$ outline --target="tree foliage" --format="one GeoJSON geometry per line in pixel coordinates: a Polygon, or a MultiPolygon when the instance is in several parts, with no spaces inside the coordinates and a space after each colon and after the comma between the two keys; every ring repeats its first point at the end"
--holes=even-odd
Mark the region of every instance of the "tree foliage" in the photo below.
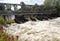
{"type": "Polygon", "coordinates": [[[44,5],[46,6],[50,6],[51,2],[51,0],[45,0],[44,5]]]}
{"type": "Polygon", "coordinates": [[[37,4],[35,4],[32,8],[34,12],[39,12],[40,10],[40,6],[37,4]]]}
{"type": "Polygon", "coordinates": [[[0,10],[4,10],[4,6],[2,5],[0,5],[0,10]]]}
{"type": "Polygon", "coordinates": [[[9,10],[11,10],[11,5],[6,5],[6,9],[9,10]]]}
{"type": "Polygon", "coordinates": [[[20,3],[21,7],[19,10],[21,11],[24,11],[25,7],[25,3],[23,2],[20,3]]]}
{"type": "Polygon", "coordinates": [[[5,26],[7,26],[7,24],[4,18],[2,17],[4,16],[0,16],[0,25],[5,26]]]}
{"type": "Polygon", "coordinates": [[[59,1],[57,1],[55,7],[57,11],[58,15],[59,17],[60,15],[60,5],[59,1]]]}

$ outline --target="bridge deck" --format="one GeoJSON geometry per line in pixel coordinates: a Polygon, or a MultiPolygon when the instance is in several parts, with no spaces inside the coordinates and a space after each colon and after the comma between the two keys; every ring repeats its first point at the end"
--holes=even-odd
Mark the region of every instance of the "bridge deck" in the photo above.
{"type": "MultiPolygon", "coordinates": [[[[5,3],[0,3],[0,5],[4,5],[2,6],[7,5],[14,5],[14,9],[15,11],[11,11],[5,10],[0,10],[0,15],[19,15],[23,14],[21,15],[30,14],[50,14],[57,13],[53,10],[52,12],[51,10],[45,11],[33,12],[35,11],[30,12],[32,11],[27,12],[25,11],[17,11],[16,10],[15,5],[19,6],[23,6],[21,4],[17,4],[5,3]]],[[[30,6],[30,7],[35,5],[24,5],[26,6],[30,6]]],[[[4,8],[5,8],[5,7],[4,6],[4,8]]]]}
{"type": "Polygon", "coordinates": [[[52,14],[57,12],[55,12],[51,11],[53,12],[49,11],[39,12],[27,12],[15,11],[0,11],[0,15],[20,15],[31,14],[52,14]]]}

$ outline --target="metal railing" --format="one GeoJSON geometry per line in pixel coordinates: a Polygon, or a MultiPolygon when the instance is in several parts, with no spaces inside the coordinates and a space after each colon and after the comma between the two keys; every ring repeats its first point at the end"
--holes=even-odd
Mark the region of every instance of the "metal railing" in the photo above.
{"type": "MultiPolygon", "coordinates": [[[[0,15],[17,15],[24,14],[22,15],[27,14],[49,14],[56,13],[56,11],[55,10],[51,10],[41,11],[32,11],[34,10],[30,11],[32,10],[28,11],[16,11],[16,9],[17,8],[14,9],[15,11],[9,10],[0,10],[0,15]]],[[[24,6],[20,4],[14,4],[4,3],[0,3],[0,5],[8,5],[19,6],[24,6]]],[[[30,7],[35,5],[25,5],[26,6],[30,6],[30,7]]]]}

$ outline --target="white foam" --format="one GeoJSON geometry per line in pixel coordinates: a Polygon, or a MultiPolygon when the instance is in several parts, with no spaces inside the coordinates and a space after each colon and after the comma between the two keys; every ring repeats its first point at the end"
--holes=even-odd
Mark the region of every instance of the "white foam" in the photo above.
{"type": "Polygon", "coordinates": [[[9,26],[6,30],[5,28],[6,32],[7,33],[14,36],[14,37],[19,36],[18,40],[21,41],[58,41],[59,40],[60,41],[60,22],[59,24],[60,20],[60,17],[58,18],[47,21],[29,21],[25,23],[21,24],[17,24],[15,23],[10,25],[12,26],[9,26]]]}

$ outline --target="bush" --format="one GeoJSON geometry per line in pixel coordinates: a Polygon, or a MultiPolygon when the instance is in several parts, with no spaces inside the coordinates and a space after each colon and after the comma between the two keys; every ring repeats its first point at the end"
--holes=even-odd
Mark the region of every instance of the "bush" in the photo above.
{"type": "Polygon", "coordinates": [[[2,31],[0,29],[0,41],[18,41],[17,37],[16,39],[15,39],[9,35],[8,35],[2,31]]]}
{"type": "Polygon", "coordinates": [[[12,20],[8,20],[7,23],[10,23],[8,24],[13,23],[16,21],[12,20]]]}
{"type": "Polygon", "coordinates": [[[3,17],[1,15],[0,18],[0,25],[3,26],[7,26],[7,24],[3,17]]]}

